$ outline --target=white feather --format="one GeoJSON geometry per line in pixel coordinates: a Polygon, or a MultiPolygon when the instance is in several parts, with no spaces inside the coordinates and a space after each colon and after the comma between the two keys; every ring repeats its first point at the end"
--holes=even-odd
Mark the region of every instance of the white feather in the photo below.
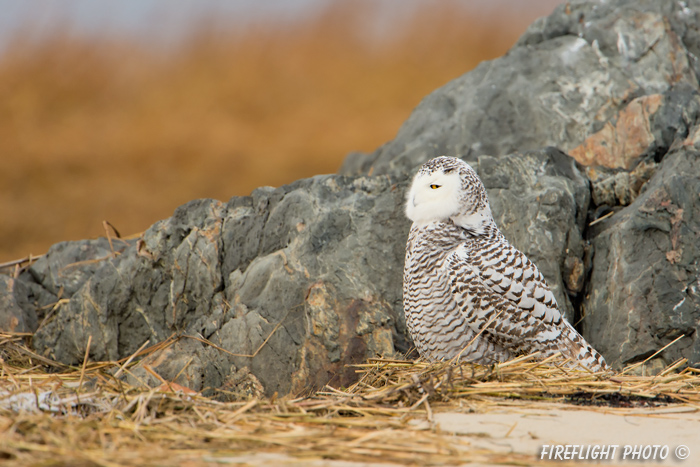
{"type": "Polygon", "coordinates": [[[407,197],[406,208],[406,216],[416,224],[423,225],[437,221],[445,221],[460,211],[459,192],[461,185],[461,181],[458,173],[445,174],[441,172],[436,172],[428,175],[418,173],[413,181],[407,197]],[[431,189],[431,185],[438,187],[431,189]]]}
{"type": "Polygon", "coordinates": [[[490,209],[487,205],[485,208],[467,215],[461,215],[452,217],[453,222],[457,225],[474,233],[479,234],[483,234],[487,225],[492,221],[492,214],[490,209]]]}

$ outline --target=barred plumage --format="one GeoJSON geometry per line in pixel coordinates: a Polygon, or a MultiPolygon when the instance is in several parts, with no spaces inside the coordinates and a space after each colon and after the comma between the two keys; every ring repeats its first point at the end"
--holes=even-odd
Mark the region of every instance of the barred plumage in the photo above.
{"type": "Polygon", "coordinates": [[[430,360],[450,359],[459,355],[462,359],[483,363],[503,361],[520,354],[541,351],[543,357],[560,352],[593,371],[609,369],[605,361],[563,317],[557,308],[556,300],[537,267],[521,252],[513,247],[498,229],[492,217],[485,188],[475,172],[466,162],[456,158],[440,157],[425,163],[416,175],[408,194],[406,214],[413,222],[407,242],[404,275],[404,309],[409,330],[420,355],[430,360]]]}

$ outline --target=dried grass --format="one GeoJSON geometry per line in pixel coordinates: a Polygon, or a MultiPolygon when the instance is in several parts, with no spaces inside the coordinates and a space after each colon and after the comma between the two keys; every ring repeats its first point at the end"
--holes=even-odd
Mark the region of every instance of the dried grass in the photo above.
{"type": "Polygon", "coordinates": [[[69,367],[37,356],[25,346],[30,335],[0,333],[0,457],[10,465],[170,465],[246,463],[263,459],[334,460],[428,465],[473,462],[531,464],[534,460],[517,453],[507,455],[475,449],[459,438],[444,436],[432,421],[434,411],[463,410],[482,412],[509,405],[541,406],[542,400],[564,402],[580,399],[610,401],[611,394],[634,405],[653,400],[658,405],[674,401],[694,409],[700,408],[700,370],[684,367],[685,361],[679,361],[656,376],[593,373],[568,367],[559,356],[537,362],[535,354],[492,366],[375,359],[356,367],[360,381],[348,388],[326,388],[310,397],[255,399],[224,403],[203,397],[199,393],[166,381],[157,388],[131,387],[118,378],[143,357],[173,343],[175,338],[139,351],[120,362],[87,362],[79,367],[69,367]]]}

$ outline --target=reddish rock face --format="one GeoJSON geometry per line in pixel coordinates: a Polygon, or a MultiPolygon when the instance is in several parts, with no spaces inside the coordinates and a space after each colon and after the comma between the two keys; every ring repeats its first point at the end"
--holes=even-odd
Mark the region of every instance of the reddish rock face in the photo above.
{"type": "Polygon", "coordinates": [[[599,131],[587,138],[582,144],[571,150],[569,154],[584,166],[602,166],[610,168],[618,168],[631,169],[648,150],[655,138],[652,132],[650,119],[660,107],[663,96],[658,94],[654,94],[635,99],[625,107],[599,131]]]}

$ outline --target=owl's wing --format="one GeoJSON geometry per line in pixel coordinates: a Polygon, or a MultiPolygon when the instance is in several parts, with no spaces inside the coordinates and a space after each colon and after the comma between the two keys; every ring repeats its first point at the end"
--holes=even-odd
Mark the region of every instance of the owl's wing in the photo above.
{"type": "Polygon", "coordinates": [[[478,332],[488,325],[485,331],[499,340],[501,344],[515,351],[529,352],[554,345],[562,340],[562,331],[570,327],[557,308],[556,300],[537,267],[519,250],[504,242],[485,249],[477,255],[469,253],[464,246],[457,248],[447,259],[446,264],[450,280],[451,290],[461,309],[467,316],[471,326],[478,332]]]}
{"type": "Polygon", "coordinates": [[[558,310],[555,298],[537,267],[521,252],[504,241],[491,244],[475,253],[470,253],[464,245],[456,249],[447,259],[446,263],[453,297],[457,301],[469,324],[475,331],[489,334],[493,341],[514,353],[530,353],[538,350],[550,355],[560,352],[573,361],[577,361],[594,371],[609,369],[604,359],[562,316],[558,310]]]}

